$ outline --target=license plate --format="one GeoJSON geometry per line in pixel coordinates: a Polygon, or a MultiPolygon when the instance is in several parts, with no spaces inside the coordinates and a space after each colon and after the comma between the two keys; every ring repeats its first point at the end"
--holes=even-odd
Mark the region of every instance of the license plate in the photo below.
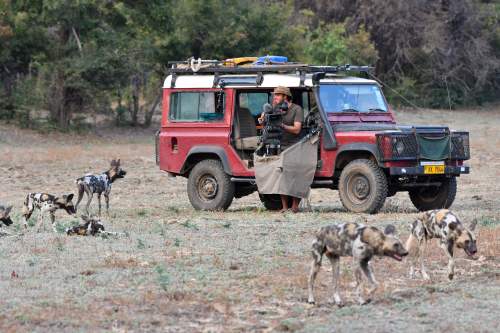
{"type": "Polygon", "coordinates": [[[445,170],[445,166],[443,165],[424,165],[424,174],[444,174],[445,170]]]}

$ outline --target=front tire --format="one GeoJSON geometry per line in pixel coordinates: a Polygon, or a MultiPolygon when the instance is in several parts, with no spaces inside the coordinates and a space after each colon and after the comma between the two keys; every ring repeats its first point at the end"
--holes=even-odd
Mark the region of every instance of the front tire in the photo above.
{"type": "Polygon", "coordinates": [[[410,200],[419,211],[423,211],[435,209],[450,208],[456,196],[457,186],[456,177],[442,179],[441,186],[426,187],[422,187],[409,191],[410,200]]]}
{"type": "Polygon", "coordinates": [[[383,172],[374,161],[366,159],[358,159],[352,161],[342,170],[339,182],[339,196],[344,207],[351,212],[360,213],[366,213],[373,214],[378,212],[382,207],[387,196],[388,190],[387,178],[383,172]]]}
{"type": "Polygon", "coordinates": [[[187,186],[188,197],[193,207],[197,210],[226,210],[231,204],[234,197],[235,191],[234,183],[232,183],[228,174],[226,174],[220,161],[216,160],[204,160],[195,165],[189,175],[187,186]]]}

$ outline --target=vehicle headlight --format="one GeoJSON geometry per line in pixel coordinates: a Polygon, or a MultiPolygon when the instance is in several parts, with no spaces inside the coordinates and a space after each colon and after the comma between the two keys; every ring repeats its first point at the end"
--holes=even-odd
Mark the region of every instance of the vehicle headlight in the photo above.
{"type": "Polygon", "coordinates": [[[398,141],[395,146],[396,152],[399,154],[397,155],[402,155],[405,149],[405,146],[403,142],[402,141],[398,141]]]}

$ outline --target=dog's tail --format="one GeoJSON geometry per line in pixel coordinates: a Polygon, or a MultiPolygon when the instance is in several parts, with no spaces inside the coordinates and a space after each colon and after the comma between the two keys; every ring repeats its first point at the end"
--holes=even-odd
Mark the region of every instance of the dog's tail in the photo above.
{"type": "Polygon", "coordinates": [[[78,193],[78,197],[75,206],[75,211],[77,210],[78,206],[82,199],[84,194],[85,189],[84,188],[84,178],[82,177],[83,178],[79,178],[74,182],[76,182],[78,193]]]}
{"type": "Polygon", "coordinates": [[[31,197],[31,193],[28,193],[23,203],[22,214],[23,216],[27,216],[29,214],[29,210],[31,197]]]}

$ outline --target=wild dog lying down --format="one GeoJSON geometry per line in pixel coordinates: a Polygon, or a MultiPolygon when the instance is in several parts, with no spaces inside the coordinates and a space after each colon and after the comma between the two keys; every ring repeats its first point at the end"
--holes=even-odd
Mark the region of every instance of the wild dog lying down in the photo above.
{"type": "Polygon", "coordinates": [[[76,213],[76,211],[72,201],[74,194],[63,195],[59,197],[45,193],[29,193],[26,198],[23,207],[24,226],[27,228],[29,219],[31,216],[35,208],[41,210],[38,216],[37,231],[39,231],[43,223],[43,217],[46,212],[48,212],[51,220],[53,231],[57,232],[55,225],[55,210],[62,209],[71,215],[76,213]]]}
{"type": "Polygon", "coordinates": [[[477,251],[476,240],[473,231],[475,228],[477,221],[473,221],[468,228],[463,225],[455,214],[450,211],[445,209],[433,210],[422,213],[411,225],[411,234],[406,243],[406,249],[412,253],[413,260],[411,260],[410,273],[411,278],[415,276],[414,266],[417,260],[420,260],[422,278],[429,280],[430,278],[424,266],[424,258],[427,241],[433,238],[438,238],[440,246],[444,251],[448,257],[448,278],[451,280],[454,276],[454,263],[453,251],[454,247],[462,248],[468,256],[473,256],[477,251]]]}
{"type": "Polygon", "coordinates": [[[66,228],[66,234],[69,235],[91,236],[102,235],[121,236],[125,236],[125,234],[116,232],[105,231],[104,224],[97,218],[93,217],[89,217],[82,215],[81,217],[84,221],[84,223],[70,228],[66,228]]]}
{"type": "Polygon", "coordinates": [[[363,273],[370,283],[371,287],[368,293],[370,297],[376,289],[378,284],[374,277],[372,269],[369,263],[373,256],[387,256],[395,259],[401,261],[408,253],[401,242],[395,235],[395,227],[391,225],[386,226],[384,233],[375,227],[356,223],[343,223],[345,224],[332,225],[321,228],[317,233],[312,245],[312,260],[310,273],[308,281],[308,303],[315,303],[313,290],[315,280],[320,269],[323,255],[326,255],[332,265],[333,279],[333,300],[338,306],[342,306],[343,304],[338,291],[339,275],[339,261],[341,256],[353,256],[354,270],[356,281],[356,292],[359,304],[366,304],[370,299],[365,299],[362,295],[361,280],[363,273]]]}
{"type": "Polygon", "coordinates": [[[104,232],[104,226],[100,220],[82,215],[81,217],[84,221],[84,223],[73,227],[66,229],[66,234],[69,235],[92,236],[95,236],[96,234],[104,232]]]}
{"type": "Polygon", "coordinates": [[[9,206],[5,207],[1,205],[0,206],[0,227],[1,227],[3,223],[6,227],[14,223],[13,222],[9,216],[12,208],[12,206],[9,206]]]}
{"type": "Polygon", "coordinates": [[[109,215],[109,197],[111,190],[112,184],[116,179],[123,178],[127,173],[120,166],[120,159],[116,160],[112,160],[110,164],[110,169],[98,175],[89,174],[77,179],[76,182],[78,190],[78,198],[76,204],[76,208],[77,208],[83,197],[84,192],[87,196],[88,200],[86,206],[86,214],[89,215],[89,207],[95,193],[97,194],[99,211],[98,213],[101,217],[101,195],[104,194],[106,206],[106,211],[109,215]]]}

